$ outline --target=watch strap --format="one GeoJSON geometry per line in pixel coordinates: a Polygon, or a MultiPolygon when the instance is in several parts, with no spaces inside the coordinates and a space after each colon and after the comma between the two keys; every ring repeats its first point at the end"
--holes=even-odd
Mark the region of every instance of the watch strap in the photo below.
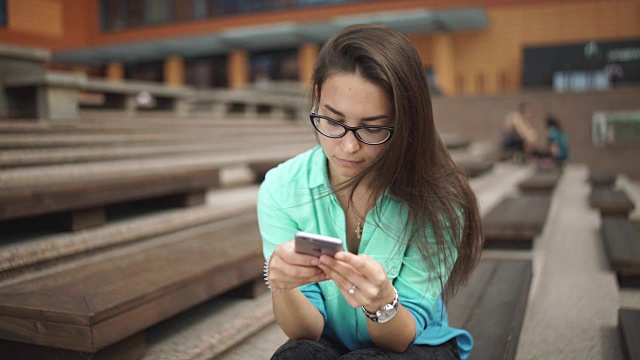
{"type": "Polygon", "coordinates": [[[374,322],[379,322],[379,317],[378,312],[382,311],[383,310],[393,309],[397,310],[398,306],[398,295],[397,288],[393,287],[395,295],[394,296],[394,300],[389,304],[384,305],[378,310],[374,313],[370,312],[363,306],[360,307],[367,318],[374,322]]]}

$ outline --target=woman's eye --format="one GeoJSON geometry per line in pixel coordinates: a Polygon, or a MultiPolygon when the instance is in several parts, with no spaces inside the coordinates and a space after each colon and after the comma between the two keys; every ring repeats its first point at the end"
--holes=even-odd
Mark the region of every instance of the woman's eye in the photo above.
{"type": "Polygon", "coordinates": [[[368,133],[375,134],[379,133],[384,129],[378,128],[365,128],[368,133]]]}

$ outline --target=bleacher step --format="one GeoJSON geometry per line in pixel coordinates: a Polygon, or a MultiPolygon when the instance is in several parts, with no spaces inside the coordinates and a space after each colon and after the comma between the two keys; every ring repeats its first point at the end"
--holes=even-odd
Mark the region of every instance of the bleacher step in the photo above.
{"type": "MultiPolygon", "coordinates": [[[[151,328],[145,331],[147,338],[148,348],[143,359],[148,360],[181,359],[185,360],[206,359],[214,358],[236,345],[242,343],[249,337],[267,326],[274,324],[274,320],[271,302],[271,294],[268,292],[254,299],[241,299],[223,296],[212,300],[151,328]]],[[[271,353],[264,353],[264,359],[270,358],[271,353]]],[[[246,357],[253,359],[260,359],[253,357],[246,357]]]]}
{"type": "Polygon", "coordinates": [[[117,221],[96,228],[74,233],[64,233],[37,237],[26,240],[4,243],[0,248],[0,283],[17,280],[13,278],[22,273],[30,273],[30,267],[37,267],[41,270],[46,267],[53,267],[67,259],[79,260],[78,255],[85,253],[94,253],[103,249],[111,249],[143,239],[188,228],[250,211],[255,208],[258,187],[254,185],[233,189],[211,191],[206,198],[206,205],[183,209],[169,210],[117,221]]]}
{"type": "Polygon", "coordinates": [[[289,340],[277,323],[274,322],[261,330],[250,336],[241,343],[218,356],[213,360],[242,360],[251,359],[253,360],[270,359],[271,355],[283,344],[289,340]]]}

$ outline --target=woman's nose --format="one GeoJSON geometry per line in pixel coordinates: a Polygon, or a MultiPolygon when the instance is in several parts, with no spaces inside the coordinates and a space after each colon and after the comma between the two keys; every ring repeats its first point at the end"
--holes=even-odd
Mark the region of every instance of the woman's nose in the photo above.
{"type": "Polygon", "coordinates": [[[347,132],[341,139],[341,146],[344,152],[351,153],[358,151],[362,143],[358,140],[353,131],[347,131],[347,132]]]}

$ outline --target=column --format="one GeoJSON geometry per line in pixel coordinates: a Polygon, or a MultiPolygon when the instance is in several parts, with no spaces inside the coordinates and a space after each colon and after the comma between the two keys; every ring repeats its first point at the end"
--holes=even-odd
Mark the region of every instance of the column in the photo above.
{"type": "Polygon", "coordinates": [[[249,83],[249,63],[248,52],[241,50],[233,50],[229,55],[228,65],[229,69],[228,73],[229,75],[228,84],[229,82],[229,88],[241,88],[249,83]]]}
{"type": "Polygon", "coordinates": [[[106,76],[107,80],[112,81],[120,81],[124,79],[124,67],[122,63],[117,62],[113,62],[108,64],[107,63],[106,72],[106,76]]]}
{"type": "Polygon", "coordinates": [[[444,33],[434,35],[432,39],[432,58],[433,67],[437,83],[443,94],[447,95],[451,95],[455,94],[455,62],[453,36],[451,34],[444,33]]]}
{"type": "Polygon", "coordinates": [[[171,86],[183,86],[185,82],[185,70],[183,58],[178,56],[172,56],[165,59],[163,68],[164,74],[164,84],[171,86]]]}
{"type": "Polygon", "coordinates": [[[305,43],[299,48],[298,53],[298,58],[299,80],[301,83],[308,84],[310,83],[312,77],[314,66],[319,54],[319,46],[314,43],[305,43]]]}

